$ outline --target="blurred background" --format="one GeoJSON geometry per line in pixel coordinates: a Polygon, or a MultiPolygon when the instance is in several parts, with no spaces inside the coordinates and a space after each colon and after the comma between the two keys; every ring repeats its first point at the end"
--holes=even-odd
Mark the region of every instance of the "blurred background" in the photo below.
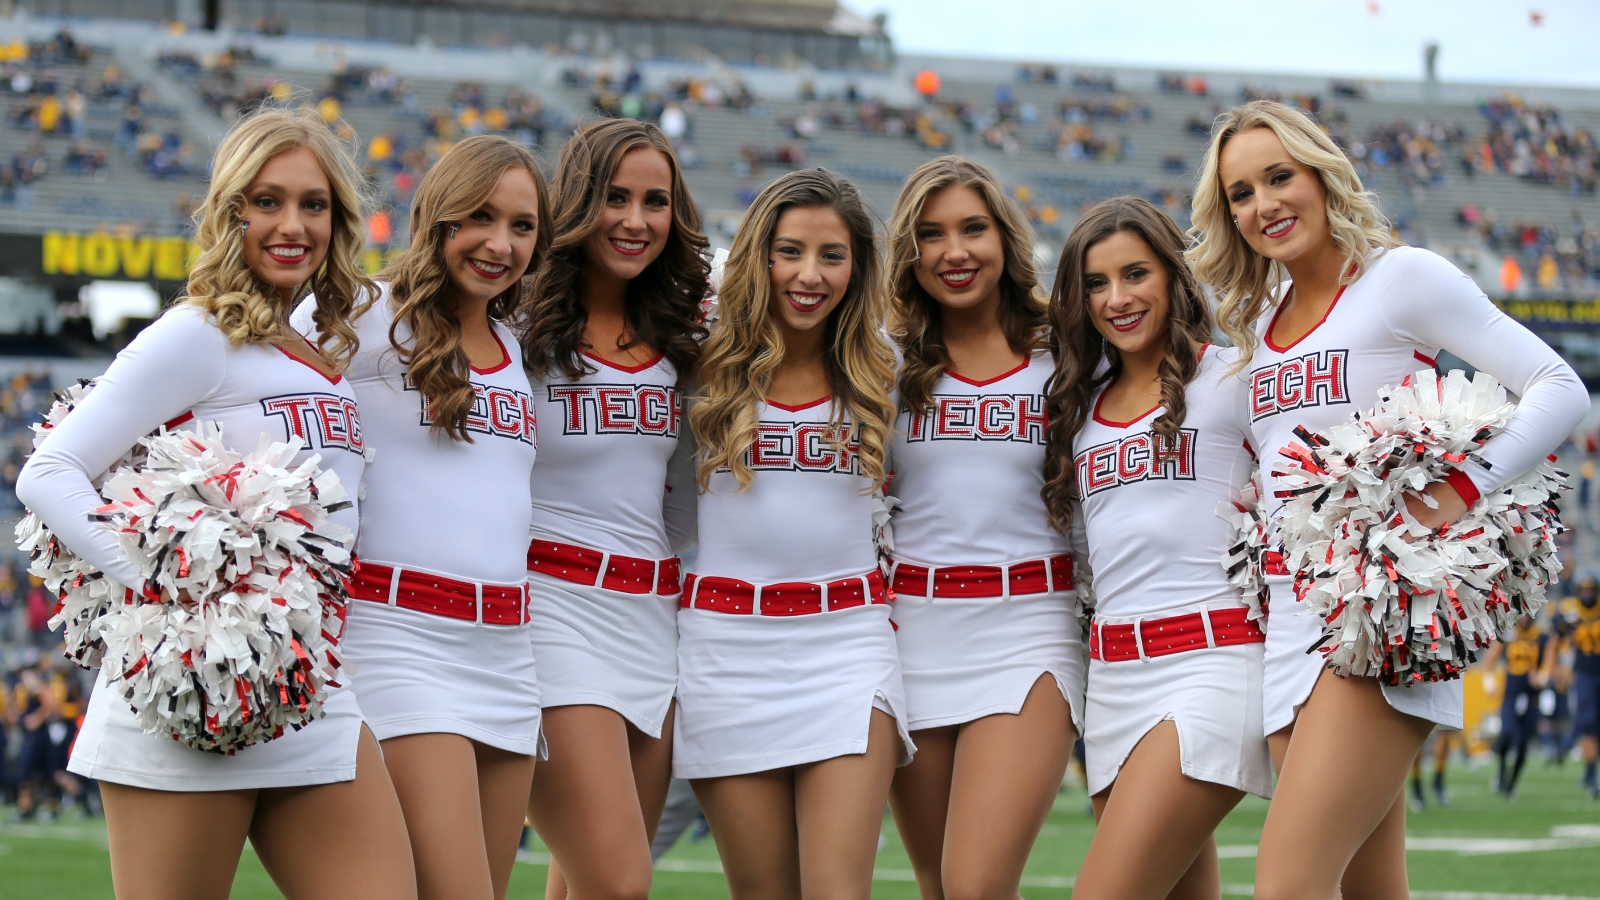
{"type": "MultiPolygon", "coordinates": [[[[479,133],[504,133],[535,148],[549,167],[575,126],[602,115],[657,121],[676,146],[714,246],[727,246],[744,209],[766,181],[801,166],[826,165],[851,177],[883,218],[910,170],[938,153],[963,153],[995,169],[1038,230],[1037,259],[1049,277],[1066,234],[1087,204],[1121,193],[1149,197],[1186,226],[1195,170],[1212,120],[1222,108],[1253,98],[1279,99],[1310,112],[1348,153],[1404,240],[1447,256],[1508,312],[1560,350],[1593,388],[1600,387],[1600,110],[1600,10],[1582,0],[1529,5],[1478,0],[1362,0],[1085,3],[766,0],[0,0],[0,521],[8,529],[21,512],[11,488],[54,389],[93,375],[180,291],[194,250],[188,237],[213,147],[234,119],[264,101],[307,103],[354,143],[382,202],[367,224],[369,271],[406,243],[410,199],[423,173],[456,139],[479,133]]],[[[63,771],[88,674],[61,660],[46,622],[54,605],[7,541],[0,541],[0,895],[104,896],[95,789],[63,771]]],[[[1454,830],[1501,827],[1490,862],[1434,864],[1424,848],[1412,864],[1422,889],[1478,889],[1502,881],[1556,897],[1600,890],[1600,853],[1584,864],[1543,855],[1600,849],[1600,812],[1580,794],[1565,700],[1577,606],[1553,602],[1538,626],[1552,663],[1538,688],[1525,795],[1546,796],[1524,822],[1495,814],[1452,821],[1454,830]]],[[[1468,676],[1468,732],[1428,757],[1418,809],[1438,809],[1451,792],[1433,790],[1435,768],[1489,764],[1508,751],[1500,716],[1504,661],[1468,676]]],[[[1576,489],[1567,504],[1569,577],[1558,598],[1600,572],[1593,478],[1600,434],[1590,420],[1562,451],[1576,489]]],[[[1089,833],[1080,785],[1067,786],[1025,882],[1031,895],[1066,891],[1089,833]]],[[[676,850],[663,861],[662,896],[724,896],[708,844],[676,850]]],[[[1259,815],[1247,802],[1231,821],[1237,845],[1224,846],[1225,880],[1247,881],[1259,815]]],[[[1456,810],[1499,802],[1498,766],[1488,765],[1455,790],[1456,810]]],[[[543,878],[535,844],[518,884],[543,878]]],[[[1428,847],[1427,819],[1416,816],[1415,848],[1428,847]]],[[[884,896],[916,895],[887,874],[884,896]]]]}

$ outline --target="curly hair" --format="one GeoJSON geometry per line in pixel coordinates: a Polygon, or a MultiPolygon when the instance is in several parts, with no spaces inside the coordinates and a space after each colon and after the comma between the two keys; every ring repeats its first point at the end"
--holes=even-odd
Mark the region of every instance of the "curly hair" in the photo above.
{"type": "Polygon", "coordinates": [[[945,155],[923,164],[911,174],[899,195],[887,231],[889,285],[894,305],[893,336],[905,354],[898,380],[901,403],[908,409],[929,409],[933,388],[950,363],[942,332],[942,318],[937,301],[918,282],[914,268],[920,259],[917,235],[917,222],[930,195],[954,185],[970,189],[982,198],[997,223],[1004,249],[1004,268],[999,283],[1000,298],[999,321],[1011,350],[1024,356],[1042,344],[1047,317],[1047,303],[1033,258],[1034,234],[1023,213],[1006,194],[994,174],[985,167],[959,156],[945,155]]]}
{"type": "Polygon", "coordinates": [[[1306,113],[1278,102],[1258,100],[1229,109],[1217,118],[1203,159],[1193,199],[1190,247],[1185,256],[1199,281],[1209,285],[1220,299],[1216,315],[1218,326],[1240,352],[1231,372],[1239,372],[1250,362],[1258,339],[1253,328],[1271,299],[1275,288],[1285,277],[1281,265],[1256,253],[1233,224],[1220,172],[1220,153],[1234,136],[1254,128],[1268,128],[1279,138],[1289,155],[1314,173],[1324,190],[1330,235],[1344,255],[1342,284],[1350,284],[1362,275],[1372,249],[1386,250],[1401,245],[1378,206],[1376,195],[1365,189],[1352,163],[1333,141],[1306,113]]]}
{"type": "Polygon", "coordinates": [[[1097,389],[1116,377],[1123,370],[1120,356],[1095,327],[1091,317],[1085,269],[1087,254],[1094,245],[1121,231],[1140,237],[1167,273],[1169,304],[1165,352],[1159,368],[1163,412],[1151,426],[1160,437],[1157,452],[1177,447],[1178,434],[1186,416],[1186,389],[1198,371],[1201,353],[1212,335],[1213,323],[1202,288],[1183,259],[1185,244],[1181,231],[1168,215],[1143,198],[1127,196],[1105,200],[1090,208],[1076,223],[1063,248],[1050,301],[1050,316],[1056,368],[1046,386],[1046,456],[1042,494],[1052,526],[1065,535],[1071,526],[1071,504],[1077,492],[1074,440],[1088,419],[1097,389]]]}
{"type": "Polygon", "coordinates": [[[626,313],[631,346],[644,345],[660,351],[675,367],[682,387],[697,364],[706,332],[701,320],[700,304],[706,292],[710,267],[706,254],[709,242],[701,232],[701,221],[670,142],[656,125],[632,119],[604,119],[579,130],[562,149],[553,181],[554,238],[547,260],[533,278],[530,300],[517,322],[526,369],[540,377],[557,370],[574,380],[596,369],[581,353],[589,314],[582,297],[581,278],[586,261],[584,245],[600,227],[610,185],[626,153],[649,147],[663,154],[670,171],[672,226],[659,257],[627,286],[626,313]]]}
{"type": "Polygon", "coordinates": [[[275,343],[290,337],[289,314],[301,297],[314,292],[317,349],[330,365],[342,370],[357,350],[358,338],[350,323],[379,293],[358,260],[365,243],[364,219],[369,207],[365,181],[356,164],[353,151],[312,110],[268,107],[237,121],[216,150],[206,197],[195,213],[196,241],[201,250],[192,267],[181,301],[205,309],[231,344],[275,343]],[[287,304],[273,287],[251,272],[244,258],[246,193],[268,161],[283,153],[303,148],[313,153],[328,180],[332,199],[332,235],[324,262],[287,304]]]}
{"type": "Polygon", "coordinates": [[[846,293],[825,324],[825,357],[831,394],[830,429],[837,442],[846,432],[846,419],[858,429],[860,470],[875,490],[885,482],[885,460],[894,412],[890,397],[894,379],[894,352],[885,331],[889,303],[873,223],[857,188],[841,175],[820,167],[786,173],[761,191],[746,214],[734,238],[720,292],[720,315],[708,338],[698,371],[699,394],[690,414],[691,429],[700,449],[696,482],[703,492],[715,470],[728,468],[744,491],[755,477],[746,459],[757,429],[760,409],[785,354],[784,340],[771,312],[773,289],[767,263],[779,218],[790,209],[828,208],[839,214],[851,236],[852,275],[846,293]]]}
{"type": "Polygon", "coordinates": [[[446,232],[452,224],[472,214],[487,202],[505,171],[516,168],[528,171],[537,193],[536,245],[527,269],[511,280],[505,291],[490,300],[487,313],[493,318],[514,319],[526,314],[527,277],[547,254],[551,239],[546,184],[535,156],[524,146],[501,136],[479,135],[457,143],[427,172],[417,189],[410,214],[410,247],[389,263],[379,277],[390,282],[390,302],[395,309],[388,336],[412,382],[427,399],[434,412],[433,428],[458,441],[472,442],[465,423],[477,396],[469,378],[470,364],[461,344],[461,327],[451,295],[451,283],[445,257],[446,232]],[[400,340],[398,330],[403,322],[409,333],[409,341],[400,340]]]}

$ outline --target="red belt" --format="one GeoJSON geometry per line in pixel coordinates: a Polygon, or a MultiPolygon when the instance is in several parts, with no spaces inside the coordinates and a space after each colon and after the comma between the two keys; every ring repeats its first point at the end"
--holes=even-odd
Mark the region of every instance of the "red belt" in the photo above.
{"type": "Polygon", "coordinates": [[[892,583],[895,594],[941,598],[980,598],[1025,595],[1068,590],[1073,586],[1072,556],[1063,554],[1045,559],[1038,559],[1001,566],[956,566],[932,568],[901,562],[894,563],[892,583]],[[931,595],[929,590],[931,573],[931,595]]]}
{"type": "Polygon", "coordinates": [[[1248,608],[1238,607],[1202,611],[1157,619],[1145,619],[1133,624],[1103,625],[1098,622],[1092,624],[1090,638],[1090,658],[1110,662],[1150,658],[1212,647],[1265,642],[1265,635],[1257,622],[1248,619],[1248,608]]]}
{"type": "Polygon", "coordinates": [[[825,584],[795,582],[760,585],[724,577],[688,575],[680,601],[680,607],[743,615],[790,616],[814,614],[872,604],[887,604],[888,598],[883,575],[875,570],[864,575],[832,581],[825,584]]]}
{"type": "Polygon", "coordinates": [[[1262,563],[1264,574],[1268,575],[1285,576],[1292,574],[1288,570],[1285,557],[1280,551],[1268,550],[1262,554],[1262,563]]]}
{"type": "Polygon", "coordinates": [[[680,561],[677,557],[661,560],[635,558],[553,541],[535,540],[530,543],[527,560],[527,569],[571,582],[598,587],[623,593],[672,595],[679,593],[680,561]]]}
{"type": "Polygon", "coordinates": [[[406,570],[363,561],[348,585],[351,598],[382,603],[402,608],[461,620],[493,625],[519,625],[528,622],[526,582],[516,585],[486,584],[455,579],[414,570],[406,570]]]}

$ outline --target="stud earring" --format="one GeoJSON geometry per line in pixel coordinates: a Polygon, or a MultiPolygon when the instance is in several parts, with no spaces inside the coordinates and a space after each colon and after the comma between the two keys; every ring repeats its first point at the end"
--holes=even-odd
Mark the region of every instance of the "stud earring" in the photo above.
{"type": "Polygon", "coordinates": [[[448,239],[453,240],[459,232],[461,226],[457,223],[451,223],[448,228],[448,239]]]}
{"type": "Polygon", "coordinates": [[[768,264],[768,268],[771,269],[774,267],[774,262],[776,261],[769,259],[768,264]]]}

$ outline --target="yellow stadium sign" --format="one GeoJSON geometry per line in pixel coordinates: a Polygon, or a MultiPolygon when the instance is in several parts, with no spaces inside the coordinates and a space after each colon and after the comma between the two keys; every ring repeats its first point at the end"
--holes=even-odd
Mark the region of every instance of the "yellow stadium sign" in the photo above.
{"type": "MultiPolygon", "coordinates": [[[[55,276],[175,282],[184,282],[200,251],[198,244],[188,237],[115,234],[104,232],[87,233],[51,231],[39,238],[39,274],[55,276]]],[[[360,263],[368,275],[375,274],[401,251],[367,247],[360,256],[360,263]]]]}
{"type": "Polygon", "coordinates": [[[1530,327],[1557,330],[1600,330],[1600,299],[1578,300],[1538,299],[1506,299],[1494,301],[1499,308],[1512,318],[1530,327]]]}

